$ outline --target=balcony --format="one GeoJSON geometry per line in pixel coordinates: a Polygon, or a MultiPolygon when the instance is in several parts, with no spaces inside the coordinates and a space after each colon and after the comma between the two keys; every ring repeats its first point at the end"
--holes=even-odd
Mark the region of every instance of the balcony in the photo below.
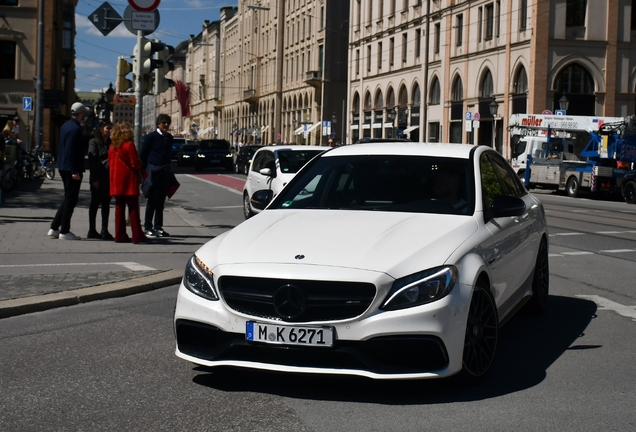
{"type": "Polygon", "coordinates": [[[243,98],[244,102],[253,103],[257,103],[259,98],[258,99],[257,93],[255,89],[248,89],[243,92],[243,98]]]}
{"type": "Polygon", "coordinates": [[[322,71],[308,71],[307,70],[306,75],[305,83],[319,90],[322,86],[322,71]]]}

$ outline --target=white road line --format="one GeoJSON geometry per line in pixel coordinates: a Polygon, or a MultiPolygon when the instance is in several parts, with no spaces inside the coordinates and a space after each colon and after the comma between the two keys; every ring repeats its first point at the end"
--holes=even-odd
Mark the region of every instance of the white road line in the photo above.
{"type": "Polygon", "coordinates": [[[571,236],[584,235],[587,233],[575,232],[565,232],[561,233],[555,233],[549,235],[551,236],[571,236]]]}
{"type": "Polygon", "coordinates": [[[622,231],[601,231],[597,232],[593,232],[596,234],[620,234],[625,233],[622,231]]]}
{"type": "Polygon", "coordinates": [[[636,250],[634,249],[617,249],[615,250],[601,250],[597,252],[602,253],[623,253],[632,252],[636,252],[636,250]]]}
{"type": "Polygon", "coordinates": [[[582,251],[576,251],[574,252],[562,252],[563,255],[575,256],[582,255],[592,255],[596,254],[594,252],[582,251]]]}
{"type": "Polygon", "coordinates": [[[628,306],[620,304],[599,296],[593,295],[576,295],[576,297],[585,299],[590,300],[594,302],[599,306],[599,310],[609,310],[614,311],[620,315],[631,318],[634,321],[636,321],[636,306],[628,306]]]}
{"type": "Polygon", "coordinates": [[[66,263],[32,264],[0,265],[0,268],[6,268],[29,267],[50,267],[73,266],[91,266],[114,265],[119,265],[134,271],[140,271],[155,270],[157,269],[134,262],[96,262],[94,263],[66,263]]]}
{"type": "Polygon", "coordinates": [[[225,206],[207,207],[202,207],[202,209],[210,210],[227,209],[243,208],[243,206],[241,205],[238,205],[234,206],[225,206]]]}
{"type": "Polygon", "coordinates": [[[564,255],[558,254],[549,254],[549,257],[561,257],[564,255]]]}

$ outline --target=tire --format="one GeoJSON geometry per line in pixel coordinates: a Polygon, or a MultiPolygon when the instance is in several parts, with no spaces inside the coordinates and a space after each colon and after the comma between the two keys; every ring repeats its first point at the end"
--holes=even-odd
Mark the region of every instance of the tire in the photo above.
{"type": "Polygon", "coordinates": [[[474,384],[482,380],[490,370],[494,360],[497,348],[499,330],[497,308],[491,293],[483,283],[478,282],[473,292],[468,314],[465,336],[462,363],[462,370],[459,374],[459,378],[462,384],[474,384]]]}
{"type": "Polygon", "coordinates": [[[628,181],[624,186],[623,184],[622,194],[626,202],[630,204],[636,204],[636,182],[632,181],[628,181]]]}
{"type": "Polygon", "coordinates": [[[55,177],[55,169],[54,162],[50,160],[46,162],[45,166],[45,170],[46,176],[49,180],[53,180],[55,177]]]}
{"type": "Polygon", "coordinates": [[[566,192],[568,196],[573,197],[578,197],[580,192],[580,186],[579,182],[577,178],[573,176],[572,176],[567,180],[566,187],[566,192]]]}
{"type": "Polygon", "coordinates": [[[549,294],[549,264],[547,246],[546,242],[542,241],[540,245],[534,270],[532,286],[532,296],[527,304],[527,310],[534,315],[543,315],[547,309],[549,294]]]}
{"type": "Polygon", "coordinates": [[[247,193],[244,193],[243,198],[243,210],[244,216],[246,220],[253,216],[254,216],[254,214],[251,208],[250,203],[250,198],[247,193]]]}

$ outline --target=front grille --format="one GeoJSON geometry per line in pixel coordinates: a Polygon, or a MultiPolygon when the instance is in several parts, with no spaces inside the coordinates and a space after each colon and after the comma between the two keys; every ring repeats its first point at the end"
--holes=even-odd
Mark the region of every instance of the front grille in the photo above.
{"type": "Polygon", "coordinates": [[[320,281],[256,278],[229,276],[222,276],[219,280],[219,290],[228,306],[238,312],[256,317],[296,322],[326,321],[347,319],[357,317],[366,311],[375,297],[376,291],[374,284],[354,282],[320,281]],[[281,314],[281,308],[277,308],[274,300],[281,287],[292,286],[300,292],[302,297],[299,301],[304,302],[301,312],[292,316],[281,314]]]}
{"type": "Polygon", "coordinates": [[[344,341],[336,340],[332,348],[301,347],[255,343],[247,341],[244,334],[226,333],[215,327],[186,320],[176,320],[176,335],[178,348],[182,353],[205,360],[214,361],[242,361],[278,365],[318,368],[361,370],[382,374],[399,374],[432,372],[440,370],[448,366],[448,354],[443,343],[439,338],[430,336],[386,336],[374,338],[367,341],[344,341]]]}

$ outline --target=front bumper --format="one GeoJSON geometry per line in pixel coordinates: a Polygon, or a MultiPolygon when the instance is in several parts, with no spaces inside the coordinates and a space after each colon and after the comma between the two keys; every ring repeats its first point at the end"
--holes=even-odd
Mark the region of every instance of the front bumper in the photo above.
{"type": "Polygon", "coordinates": [[[209,301],[197,296],[182,285],[179,290],[174,319],[177,356],[203,366],[229,366],[286,372],[355,375],[378,379],[436,378],[452,375],[461,370],[464,336],[471,288],[458,284],[449,295],[438,301],[413,308],[395,311],[382,311],[377,309],[387,292],[380,288],[375,300],[365,313],[353,319],[305,323],[290,323],[248,316],[229,309],[223,300],[209,301]],[[245,340],[246,324],[249,320],[278,324],[321,325],[333,327],[335,336],[334,344],[331,348],[288,345],[272,345],[245,340]]]}

